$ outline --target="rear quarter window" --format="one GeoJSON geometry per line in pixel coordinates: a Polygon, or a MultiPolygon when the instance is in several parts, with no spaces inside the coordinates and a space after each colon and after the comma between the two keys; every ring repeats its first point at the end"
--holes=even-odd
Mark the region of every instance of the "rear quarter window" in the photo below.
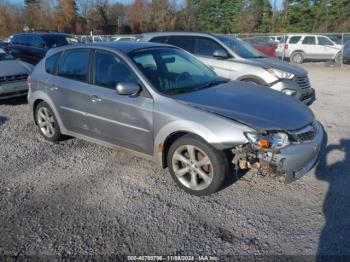
{"type": "Polygon", "coordinates": [[[58,60],[61,54],[62,53],[57,53],[53,55],[52,55],[47,58],[46,57],[45,64],[45,68],[46,72],[50,74],[54,74],[56,73],[57,63],[58,60]]]}
{"type": "Polygon", "coordinates": [[[289,40],[289,44],[295,44],[299,42],[301,38],[301,36],[291,36],[289,40]]]}

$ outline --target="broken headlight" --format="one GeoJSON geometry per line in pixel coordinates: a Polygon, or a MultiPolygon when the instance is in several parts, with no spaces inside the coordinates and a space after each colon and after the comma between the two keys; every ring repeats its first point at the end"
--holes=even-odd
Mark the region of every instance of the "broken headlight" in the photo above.
{"type": "Polygon", "coordinates": [[[245,132],[244,134],[249,141],[256,146],[263,149],[280,149],[289,145],[290,143],[289,138],[287,134],[283,132],[277,132],[273,133],[261,134],[253,132],[245,132]]]}

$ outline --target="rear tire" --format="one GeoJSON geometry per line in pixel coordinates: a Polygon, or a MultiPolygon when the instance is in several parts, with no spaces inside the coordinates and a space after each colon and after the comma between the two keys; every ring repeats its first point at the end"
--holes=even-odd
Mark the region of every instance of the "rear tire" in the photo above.
{"type": "Polygon", "coordinates": [[[295,52],[291,55],[290,60],[292,63],[299,64],[303,63],[304,59],[304,53],[302,52],[297,52],[299,51],[295,52]]]}
{"type": "Polygon", "coordinates": [[[50,107],[46,102],[42,101],[37,106],[35,110],[35,120],[38,126],[39,132],[45,139],[51,141],[51,142],[55,142],[60,140],[62,136],[61,133],[57,120],[54,114],[52,109],[50,107]]]}
{"type": "Polygon", "coordinates": [[[193,135],[185,135],[174,142],[170,147],[167,157],[167,162],[171,176],[179,187],[191,194],[200,196],[212,194],[221,188],[228,172],[228,161],[223,151],[217,150],[201,139],[193,135]]]}

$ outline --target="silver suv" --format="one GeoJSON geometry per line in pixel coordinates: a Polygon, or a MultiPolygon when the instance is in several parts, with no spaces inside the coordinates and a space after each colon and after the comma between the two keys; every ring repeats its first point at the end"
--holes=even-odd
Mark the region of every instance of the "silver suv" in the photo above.
{"type": "Polygon", "coordinates": [[[229,171],[229,166],[232,162],[238,168],[255,168],[263,172],[270,171],[291,181],[307,173],[316,162],[323,135],[322,129],[309,108],[296,100],[273,90],[240,82],[233,82],[220,78],[216,73],[189,54],[178,48],[159,44],[135,42],[111,42],[107,43],[65,47],[50,50],[46,56],[34,69],[29,80],[30,88],[28,100],[41,136],[51,141],[58,141],[62,134],[80,138],[100,144],[115,147],[122,147],[157,162],[163,167],[168,167],[173,178],[178,185],[189,193],[200,195],[210,194],[220,189],[229,171]]]}
{"type": "Polygon", "coordinates": [[[143,34],[140,40],[145,41],[170,44],[181,48],[193,54],[204,63],[210,66],[221,76],[230,79],[243,81],[251,83],[263,85],[275,90],[283,92],[285,94],[292,96],[310,106],[315,100],[315,93],[313,88],[311,88],[307,73],[305,70],[297,66],[286,63],[275,58],[271,58],[267,57],[245,42],[235,38],[219,34],[212,34],[188,32],[161,32],[159,33],[151,33],[143,34]]]}

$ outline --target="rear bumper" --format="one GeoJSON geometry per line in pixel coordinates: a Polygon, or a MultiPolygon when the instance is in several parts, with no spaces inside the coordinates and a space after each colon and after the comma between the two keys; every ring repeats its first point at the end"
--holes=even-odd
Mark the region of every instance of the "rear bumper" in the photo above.
{"type": "Polygon", "coordinates": [[[25,81],[18,81],[20,82],[9,83],[0,85],[0,100],[7,99],[15,97],[23,96],[27,94],[28,90],[27,82],[25,81]]]}

